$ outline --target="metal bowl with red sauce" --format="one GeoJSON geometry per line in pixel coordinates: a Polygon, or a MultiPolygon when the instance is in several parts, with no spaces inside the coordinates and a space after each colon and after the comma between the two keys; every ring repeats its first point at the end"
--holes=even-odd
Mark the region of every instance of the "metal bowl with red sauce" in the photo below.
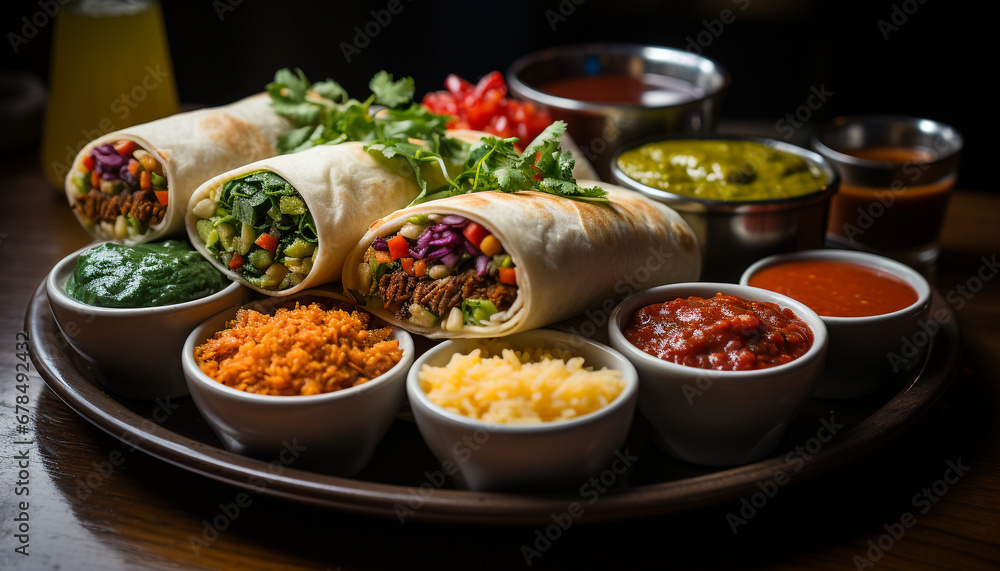
{"type": "Polygon", "coordinates": [[[735,371],[767,368],[787,363],[805,354],[813,343],[813,334],[810,328],[790,310],[769,302],[755,301],[719,293],[709,299],[691,296],[645,306],[631,315],[623,331],[625,338],[644,352],[670,362],[698,368],[735,371]]]}

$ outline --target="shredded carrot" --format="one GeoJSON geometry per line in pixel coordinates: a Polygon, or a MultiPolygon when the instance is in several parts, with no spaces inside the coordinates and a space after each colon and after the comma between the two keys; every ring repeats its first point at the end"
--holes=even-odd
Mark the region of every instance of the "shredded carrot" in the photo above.
{"type": "Polygon", "coordinates": [[[305,306],[296,302],[294,309],[279,308],[274,315],[266,315],[253,310],[240,310],[226,328],[195,348],[194,355],[199,366],[205,374],[225,385],[251,393],[289,396],[327,393],[363,384],[391,369],[403,356],[396,340],[390,338],[391,327],[376,328],[371,314],[334,308],[327,309],[315,302],[305,306]]]}

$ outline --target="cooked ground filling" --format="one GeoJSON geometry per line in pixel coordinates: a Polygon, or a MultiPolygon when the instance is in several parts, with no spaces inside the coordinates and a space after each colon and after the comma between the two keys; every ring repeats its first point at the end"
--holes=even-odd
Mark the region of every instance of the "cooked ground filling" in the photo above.
{"type": "Polygon", "coordinates": [[[154,191],[141,189],[133,191],[127,189],[116,195],[107,194],[97,189],[92,188],[88,193],[77,196],[77,207],[82,215],[90,220],[115,222],[120,215],[130,216],[147,225],[155,225],[161,222],[166,211],[166,206],[162,205],[156,197],[154,191]]]}
{"type": "Polygon", "coordinates": [[[149,226],[158,224],[163,220],[169,200],[168,184],[163,165],[149,152],[131,140],[121,140],[116,142],[95,147],[83,158],[79,167],[72,175],[71,179],[78,193],[74,201],[74,207],[87,224],[100,225],[104,234],[119,239],[144,234],[149,226]]]}
{"type": "Polygon", "coordinates": [[[395,234],[374,239],[358,268],[359,290],[352,292],[358,302],[392,312],[397,319],[425,328],[439,327],[452,332],[469,327],[487,326],[508,319],[507,311],[514,305],[518,296],[517,267],[512,257],[505,249],[499,238],[483,225],[459,215],[428,214],[410,216],[395,234]]]}
{"type": "Polygon", "coordinates": [[[385,307],[395,310],[398,319],[409,319],[411,304],[418,304],[441,316],[447,315],[453,308],[460,307],[465,299],[489,299],[499,311],[504,311],[512,305],[517,295],[518,290],[517,286],[499,283],[491,276],[478,276],[475,269],[469,269],[461,273],[438,279],[412,276],[401,269],[382,275],[373,294],[381,299],[385,307]]]}
{"type": "Polygon", "coordinates": [[[322,307],[318,302],[303,306],[296,302],[294,309],[280,308],[273,315],[263,314],[254,310],[241,309],[227,327],[194,349],[195,361],[206,375],[228,386],[251,393],[288,396],[328,393],[360,385],[390,370],[403,357],[398,342],[390,337],[391,327],[378,327],[373,316],[364,312],[322,307]]]}

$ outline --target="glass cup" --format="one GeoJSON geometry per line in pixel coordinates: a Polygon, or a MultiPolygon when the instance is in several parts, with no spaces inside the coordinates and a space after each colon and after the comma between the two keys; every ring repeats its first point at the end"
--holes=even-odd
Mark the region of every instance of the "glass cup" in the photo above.
{"type": "Polygon", "coordinates": [[[152,0],[75,0],[60,9],[55,18],[50,73],[50,91],[42,143],[42,168],[55,187],[62,193],[65,178],[78,151],[92,140],[109,132],[174,114],[179,110],[178,96],[159,2],[152,0]]]}
{"type": "Polygon", "coordinates": [[[826,240],[833,246],[872,252],[895,259],[924,272],[934,271],[939,253],[939,238],[950,192],[956,182],[959,157],[963,143],[961,135],[952,127],[932,120],[901,116],[865,115],[838,118],[819,127],[812,139],[812,147],[832,163],[842,177],[840,187],[831,199],[826,240]]]}

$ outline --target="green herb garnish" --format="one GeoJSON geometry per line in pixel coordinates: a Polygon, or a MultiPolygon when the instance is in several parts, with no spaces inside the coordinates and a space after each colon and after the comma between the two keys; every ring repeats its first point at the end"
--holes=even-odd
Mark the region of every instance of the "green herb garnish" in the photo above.
{"type": "Polygon", "coordinates": [[[311,84],[301,70],[282,69],[276,73],[274,81],[267,86],[275,112],[292,122],[296,128],[279,138],[278,150],[283,153],[293,153],[319,145],[355,141],[365,142],[367,151],[407,162],[422,190],[411,205],[449,196],[482,191],[513,192],[535,190],[574,199],[604,200],[607,193],[599,187],[586,188],[578,185],[572,174],[575,161],[570,152],[562,150],[560,139],[567,129],[564,122],[556,121],[546,129],[519,154],[514,147],[517,138],[483,137],[480,141],[472,144],[447,136],[448,116],[435,114],[422,105],[412,102],[415,87],[412,78],[395,79],[385,71],[378,72],[369,84],[372,93],[364,102],[350,98],[342,86],[331,80],[311,84]],[[443,175],[430,178],[446,183],[432,187],[422,172],[425,167],[443,175]]]}
{"type": "Polygon", "coordinates": [[[562,150],[560,140],[565,131],[566,123],[557,120],[546,129],[519,154],[514,147],[517,138],[483,137],[480,142],[468,145],[452,139],[442,142],[439,148],[449,145],[452,149],[446,153],[436,151],[432,145],[421,146],[402,139],[377,141],[366,146],[366,150],[378,152],[389,158],[397,157],[407,161],[415,172],[422,191],[411,205],[449,196],[482,191],[514,192],[534,190],[576,199],[605,199],[607,194],[601,187],[584,188],[577,184],[572,173],[575,161],[571,153],[562,150]],[[437,163],[445,175],[446,185],[432,190],[421,175],[421,166],[428,163],[437,163]],[[457,169],[448,165],[455,163],[454,157],[462,155],[464,146],[465,159],[457,169]]]}
{"type": "Polygon", "coordinates": [[[350,98],[345,89],[332,79],[311,84],[301,70],[282,69],[277,72],[273,81],[266,88],[271,98],[271,106],[276,113],[289,120],[296,128],[278,138],[278,150],[282,153],[292,153],[323,144],[333,144],[349,141],[367,142],[386,138],[403,137],[427,139],[435,134],[444,135],[448,116],[434,114],[421,105],[411,102],[414,94],[413,79],[408,77],[396,81],[385,71],[378,72],[369,83],[372,94],[363,101],[350,98]]]}

